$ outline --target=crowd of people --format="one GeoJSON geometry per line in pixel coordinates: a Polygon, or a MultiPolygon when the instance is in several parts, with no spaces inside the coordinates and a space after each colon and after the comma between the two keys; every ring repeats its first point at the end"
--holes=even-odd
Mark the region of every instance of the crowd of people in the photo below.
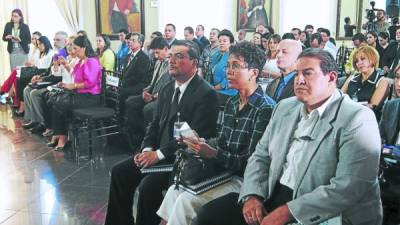
{"type": "Polygon", "coordinates": [[[295,222],[306,224],[317,224],[336,220],[344,224],[381,224],[384,218],[378,176],[382,146],[400,146],[400,50],[400,26],[396,29],[395,40],[391,41],[387,30],[379,26],[379,32],[355,33],[352,38],[354,46],[345,67],[346,76],[339,74],[336,60],[338,49],[328,29],[307,25],[304,29],[294,28],[282,35],[276,34],[272,27],[259,24],[250,40],[246,40],[246,30],[238,30],[237,37],[228,29],[211,28],[207,39],[202,25],[184,27],[184,40],[177,40],[175,24],[165,24],[164,33],[154,31],[147,42],[143,34],[121,29],[118,33],[120,44],[115,52],[111,49],[109,36],[98,34],[94,50],[84,30],[70,36],[64,31],[56,32],[53,44],[37,30],[31,34],[20,10],[15,9],[4,30],[3,40],[7,42],[12,71],[0,89],[0,94],[7,96],[7,102],[15,107],[15,116],[23,117],[25,129],[51,139],[47,145],[57,151],[65,151],[68,143],[67,126],[72,110],[100,104],[102,70],[121,71],[119,94],[123,128],[132,156],[112,167],[108,206],[105,225],[126,224],[149,225],[153,224],[186,225],[284,224],[295,222]],[[193,194],[185,188],[184,174],[190,167],[177,168],[184,159],[183,153],[187,157],[216,168],[217,173],[201,174],[209,179],[222,173],[230,173],[230,179],[200,194],[193,194]],[[143,173],[142,168],[174,164],[176,169],[166,172],[143,173]],[[176,123],[186,123],[192,131],[191,135],[176,135],[176,123]],[[136,215],[132,211],[134,198],[137,198],[136,215]],[[346,79],[339,88],[338,78],[346,79]]]}

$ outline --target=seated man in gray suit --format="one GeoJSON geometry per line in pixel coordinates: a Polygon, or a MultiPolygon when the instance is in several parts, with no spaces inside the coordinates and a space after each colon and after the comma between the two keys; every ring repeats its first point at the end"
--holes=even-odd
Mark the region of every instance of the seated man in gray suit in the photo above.
{"type": "Polygon", "coordinates": [[[301,52],[302,48],[300,42],[293,40],[285,39],[280,42],[277,48],[277,66],[281,71],[282,75],[278,78],[274,79],[267,87],[266,91],[267,95],[272,97],[276,102],[278,102],[283,99],[293,96],[294,94],[293,86],[295,74],[295,63],[297,58],[301,52]]]}
{"type": "Polygon", "coordinates": [[[150,48],[153,52],[154,56],[157,60],[155,64],[152,79],[149,86],[144,89],[141,95],[132,96],[127,99],[125,104],[127,109],[125,116],[127,120],[125,125],[127,137],[131,147],[138,147],[142,141],[145,132],[145,128],[152,120],[153,114],[156,110],[158,95],[161,89],[169,82],[174,79],[168,74],[168,62],[167,58],[168,54],[168,43],[163,37],[155,37],[150,44],[150,48]]]}
{"type": "Polygon", "coordinates": [[[282,225],[296,221],[302,224],[337,224],[378,225],[382,223],[382,208],[379,185],[377,178],[381,144],[378,127],[374,114],[370,109],[354,102],[346,95],[336,88],[337,72],[337,67],[334,59],[328,52],[320,49],[306,49],[299,55],[296,67],[297,74],[294,83],[295,97],[282,100],[276,107],[269,124],[247,164],[244,176],[244,180],[239,198],[239,202],[243,203],[243,208],[231,206],[232,212],[220,225],[252,224],[273,225],[282,225]]]}

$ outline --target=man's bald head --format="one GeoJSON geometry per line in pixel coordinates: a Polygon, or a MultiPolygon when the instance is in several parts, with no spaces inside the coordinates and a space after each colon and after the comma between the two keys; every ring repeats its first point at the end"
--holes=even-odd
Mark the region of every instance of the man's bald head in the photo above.
{"type": "Polygon", "coordinates": [[[293,71],[295,67],[295,63],[298,57],[302,51],[302,48],[300,42],[294,40],[286,39],[280,42],[277,49],[277,64],[279,68],[280,68],[284,75],[293,71]]]}

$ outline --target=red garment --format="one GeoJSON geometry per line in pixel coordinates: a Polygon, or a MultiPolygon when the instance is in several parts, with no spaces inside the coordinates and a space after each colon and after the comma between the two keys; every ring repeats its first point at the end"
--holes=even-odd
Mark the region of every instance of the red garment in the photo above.
{"type": "Polygon", "coordinates": [[[132,0],[110,0],[109,3],[109,12],[111,12],[116,2],[117,6],[121,13],[124,13],[125,10],[131,10],[133,5],[132,0]]]}
{"type": "MultiPolygon", "coordinates": [[[[10,91],[13,86],[14,86],[16,91],[17,86],[17,79],[16,74],[17,76],[17,70],[15,69],[14,68],[11,72],[11,73],[7,79],[4,82],[0,89],[0,93],[6,93],[10,91]]],[[[14,104],[14,106],[19,106],[19,100],[15,94],[13,98],[14,104]]]]}

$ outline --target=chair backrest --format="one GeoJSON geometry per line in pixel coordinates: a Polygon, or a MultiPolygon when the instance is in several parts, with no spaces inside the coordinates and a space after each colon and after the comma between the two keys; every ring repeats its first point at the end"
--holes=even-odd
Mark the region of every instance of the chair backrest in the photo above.
{"type": "Polygon", "coordinates": [[[119,111],[120,92],[119,94],[119,92],[121,88],[120,76],[120,72],[114,71],[103,70],[102,77],[102,104],[106,107],[114,108],[117,112],[118,115],[119,111]]]}
{"type": "Polygon", "coordinates": [[[336,57],[336,61],[339,71],[339,77],[344,76],[345,74],[345,65],[348,60],[349,60],[350,54],[352,50],[352,48],[349,48],[343,45],[338,49],[338,51],[336,57]]]}

